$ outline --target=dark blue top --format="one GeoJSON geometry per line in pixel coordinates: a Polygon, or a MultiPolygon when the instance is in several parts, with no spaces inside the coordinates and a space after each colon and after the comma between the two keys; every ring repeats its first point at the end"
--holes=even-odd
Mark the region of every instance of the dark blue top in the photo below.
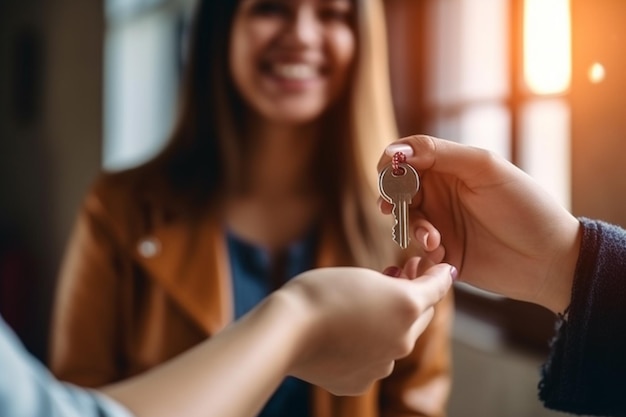
{"type": "Polygon", "coordinates": [[[626,230],[603,222],[582,218],[582,244],[574,278],[571,300],[567,314],[560,317],[558,330],[553,344],[550,358],[543,368],[543,378],[539,385],[541,398],[547,407],[578,414],[606,416],[626,416],[626,230]]]}
{"type": "MultiPolygon", "coordinates": [[[[283,283],[302,272],[314,267],[316,240],[314,236],[310,236],[289,246],[284,253],[273,259],[269,251],[246,242],[228,232],[227,239],[233,283],[235,318],[238,319],[254,307],[272,291],[283,283]]],[[[306,417],[310,415],[310,384],[293,377],[288,377],[282,383],[258,416],[263,417],[306,417]]]]}

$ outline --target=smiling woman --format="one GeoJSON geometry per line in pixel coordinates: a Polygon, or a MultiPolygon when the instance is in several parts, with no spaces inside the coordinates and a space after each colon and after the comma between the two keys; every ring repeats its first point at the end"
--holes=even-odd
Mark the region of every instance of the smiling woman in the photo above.
{"type": "Polygon", "coordinates": [[[250,105],[251,112],[259,113],[259,118],[285,124],[302,124],[316,120],[343,92],[348,74],[355,55],[355,35],[353,29],[353,7],[350,0],[320,1],[301,2],[244,1],[234,19],[230,49],[230,66],[234,82],[242,96],[250,105]]]}
{"type": "MultiPolygon", "coordinates": [[[[77,384],[97,386],[131,376],[158,364],[222,330],[231,321],[242,316],[274,290],[302,271],[318,266],[353,265],[379,269],[402,261],[389,235],[389,223],[377,210],[376,163],[380,149],[397,136],[390,95],[383,6],[379,0],[206,0],[198,3],[187,59],[176,124],[166,148],[152,160],[132,170],[102,175],[94,184],[81,209],[62,270],[54,320],[51,365],[58,375],[77,384]]],[[[452,300],[448,297],[437,308],[436,316],[409,356],[396,363],[396,371],[361,397],[337,397],[292,377],[284,381],[261,415],[319,416],[443,415],[449,387],[449,333],[452,300]]]]}

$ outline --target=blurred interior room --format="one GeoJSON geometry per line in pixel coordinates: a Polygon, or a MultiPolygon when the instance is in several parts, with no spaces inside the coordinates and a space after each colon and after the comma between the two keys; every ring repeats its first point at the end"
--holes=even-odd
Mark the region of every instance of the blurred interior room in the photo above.
{"type": "MultiPolygon", "coordinates": [[[[0,4],[0,310],[31,352],[45,363],[52,298],[59,264],[79,203],[99,170],[121,170],[141,163],[161,149],[174,121],[176,93],[185,50],[185,36],[194,0],[4,0],[0,4]]],[[[626,154],[626,61],[623,51],[626,40],[626,2],[618,0],[386,0],[393,98],[401,135],[424,133],[491,149],[525,170],[577,216],[595,217],[626,227],[626,170],[623,159],[626,154]]],[[[457,284],[453,348],[454,371],[449,413],[451,417],[542,417],[562,414],[544,409],[537,398],[537,384],[555,322],[552,312],[457,284]]]]}

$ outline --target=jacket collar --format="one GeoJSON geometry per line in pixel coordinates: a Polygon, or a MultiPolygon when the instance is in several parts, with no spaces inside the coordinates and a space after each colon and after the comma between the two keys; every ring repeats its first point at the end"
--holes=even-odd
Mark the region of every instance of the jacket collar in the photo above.
{"type": "Polygon", "coordinates": [[[177,220],[155,226],[150,233],[138,242],[136,254],[139,263],[147,271],[149,276],[160,284],[189,316],[209,334],[213,334],[222,329],[232,320],[233,312],[229,261],[224,234],[216,216],[207,215],[192,221],[177,220]]]}
{"type": "MultiPolygon", "coordinates": [[[[153,225],[148,235],[143,236],[137,243],[135,254],[137,261],[147,272],[149,277],[157,281],[172,297],[181,308],[208,334],[213,334],[221,330],[233,320],[234,312],[230,264],[225,231],[219,217],[213,212],[209,211],[204,215],[192,220],[182,216],[170,221],[153,225]]],[[[322,226],[315,266],[325,267],[349,264],[346,250],[340,244],[331,225],[322,226]]]]}

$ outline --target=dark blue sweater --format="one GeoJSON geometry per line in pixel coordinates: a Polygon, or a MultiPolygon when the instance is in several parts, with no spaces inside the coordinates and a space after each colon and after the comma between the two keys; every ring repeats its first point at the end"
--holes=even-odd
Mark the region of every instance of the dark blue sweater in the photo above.
{"type": "Polygon", "coordinates": [[[608,416],[626,416],[626,230],[600,221],[580,218],[583,229],[581,250],[576,269],[570,305],[566,315],[560,318],[549,358],[542,371],[543,377],[539,384],[540,396],[546,407],[577,414],[608,416]]]}

